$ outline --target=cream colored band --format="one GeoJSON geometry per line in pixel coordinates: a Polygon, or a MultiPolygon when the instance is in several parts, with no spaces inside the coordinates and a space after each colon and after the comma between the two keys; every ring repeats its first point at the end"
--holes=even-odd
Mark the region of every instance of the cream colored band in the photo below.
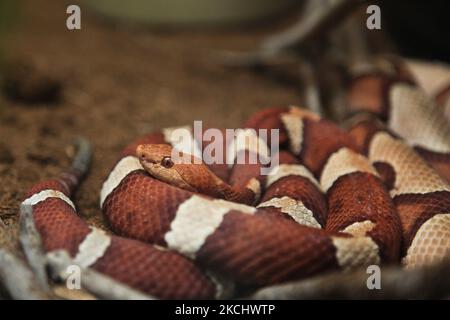
{"type": "Polygon", "coordinates": [[[442,107],[439,106],[421,90],[410,85],[404,84],[396,84],[389,90],[390,108],[390,114],[388,126],[403,138],[407,140],[410,145],[422,147],[429,150],[441,153],[450,153],[450,126],[446,118],[443,116],[442,107]]]}
{"type": "Polygon", "coordinates": [[[302,147],[303,139],[303,119],[295,115],[290,114],[286,113],[281,115],[281,120],[287,132],[289,140],[291,152],[295,154],[295,155],[299,155],[301,151],[302,147]]]}
{"type": "Polygon", "coordinates": [[[371,140],[369,148],[369,158],[372,163],[377,162],[385,162],[392,166],[396,174],[395,184],[390,193],[392,197],[403,194],[423,194],[438,191],[450,191],[448,183],[439,176],[413,149],[400,140],[394,138],[386,132],[379,132],[371,140]]]}
{"type": "Polygon", "coordinates": [[[352,173],[357,172],[365,172],[370,173],[377,176],[378,175],[375,169],[369,162],[369,160],[363,156],[345,147],[340,149],[330,156],[322,171],[320,182],[322,187],[325,192],[329,190],[329,189],[339,177],[352,173]]]}
{"type": "Polygon", "coordinates": [[[418,60],[407,59],[405,61],[408,68],[412,73],[414,77],[426,93],[431,96],[435,95],[447,86],[450,82],[450,67],[448,64],[433,62],[434,63],[425,62],[418,60]]]}
{"type": "Polygon", "coordinates": [[[369,265],[379,265],[380,263],[379,249],[377,244],[369,237],[354,237],[348,238],[336,237],[332,237],[332,242],[336,249],[336,256],[339,266],[346,271],[352,270],[359,267],[365,267],[369,265]]]}
{"type": "Polygon", "coordinates": [[[254,178],[251,178],[248,182],[245,187],[248,189],[249,189],[255,194],[255,198],[254,203],[258,202],[261,195],[261,185],[258,179],[254,178]]]}
{"type": "Polygon", "coordinates": [[[104,231],[97,228],[91,227],[92,231],[86,237],[80,245],[79,244],[78,252],[74,259],[74,262],[81,267],[86,268],[94,264],[104,255],[106,251],[109,247],[111,243],[111,237],[107,235],[104,231]]]}
{"type": "Polygon", "coordinates": [[[257,210],[253,207],[222,200],[211,200],[195,195],[194,195],[179,206],[174,219],[171,224],[170,230],[165,234],[165,240],[169,248],[189,257],[194,259],[197,252],[202,246],[209,235],[213,234],[222,222],[225,214],[232,210],[237,210],[243,213],[252,214],[257,210]]]}
{"type": "Polygon", "coordinates": [[[321,225],[317,221],[314,216],[312,211],[305,207],[303,203],[301,202],[286,196],[280,198],[273,198],[269,200],[258,205],[258,208],[271,207],[280,208],[280,211],[287,214],[293,218],[299,224],[316,228],[321,228],[321,225]]]}
{"type": "Polygon", "coordinates": [[[291,152],[297,155],[299,155],[302,149],[304,132],[304,119],[310,119],[315,121],[320,120],[320,117],[316,114],[308,110],[304,109],[294,106],[290,106],[288,113],[281,114],[280,118],[287,132],[289,140],[291,152]]]}
{"type": "Polygon", "coordinates": [[[450,257],[450,213],[444,214],[437,214],[422,224],[415,236],[402,261],[403,265],[407,268],[414,268],[428,266],[438,263],[446,258],[450,257]]]}
{"type": "Polygon", "coordinates": [[[107,197],[121,182],[128,174],[136,170],[144,170],[137,157],[132,156],[128,156],[121,159],[114,168],[109,175],[107,179],[104,183],[101,190],[100,197],[100,207],[102,207],[104,202],[107,197]]]}
{"type": "Polygon", "coordinates": [[[346,227],[346,228],[342,230],[342,232],[351,234],[352,235],[356,237],[363,237],[375,227],[375,223],[369,220],[365,220],[360,222],[356,222],[346,227]]]}
{"type": "Polygon", "coordinates": [[[22,204],[27,205],[31,205],[33,206],[49,198],[57,198],[64,201],[65,202],[69,205],[76,211],[75,206],[71,200],[63,193],[59,191],[55,190],[53,190],[47,189],[49,190],[44,190],[38,193],[33,195],[27,199],[22,202],[22,204]]]}

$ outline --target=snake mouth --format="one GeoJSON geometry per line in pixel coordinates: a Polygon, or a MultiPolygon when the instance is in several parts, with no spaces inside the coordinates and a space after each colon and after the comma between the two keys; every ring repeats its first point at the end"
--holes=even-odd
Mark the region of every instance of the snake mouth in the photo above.
{"type": "Polygon", "coordinates": [[[138,158],[141,165],[145,171],[146,171],[153,176],[154,176],[155,166],[157,166],[157,162],[147,158],[145,156],[141,156],[138,158]]]}

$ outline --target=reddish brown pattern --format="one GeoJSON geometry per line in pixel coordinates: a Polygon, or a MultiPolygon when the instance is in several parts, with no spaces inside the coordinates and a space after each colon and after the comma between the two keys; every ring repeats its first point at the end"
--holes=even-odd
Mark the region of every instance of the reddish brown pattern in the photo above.
{"type": "MultiPolygon", "coordinates": [[[[106,251],[103,257],[96,262],[92,267],[96,270],[101,272],[132,287],[161,298],[184,299],[200,299],[213,298],[215,293],[215,285],[203,272],[194,265],[192,261],[170,251],[161,251],[150,245],[136,241],[113,236],[111,245],[106,251]]],[[[47,252],[60,249],[67,250],[72,257],[76,256],[80,244],[91,231],[88,225],[77,216],[73,208],[60,199],[56,198],[49,198],[35,205],[33,212],[36,227],[42,238],[44,250],[47,252]]]]}
{"type": "Polygon", "coordinates": [[[175,215],[178,205],[190,197],[191,193],[181,189],[176,188],[152,178],[145,172],[140,170],[129,174],[111,194],[107,197],[103,206],[103,212],[113,231],[120,235],[148,242],[162,245],[165,243],[163,237],[165,233],[169,230],[171,222],[175,215]]]}
{"type": "MultiPolygon", "coordinates": [[[[398,70],[398,74],[394,76],[390,76],[380,73],[376,73],[368,74],[354,78],[348,90],[348,102],[350,110],[354,112],[370,112],[377,115],[380,120],[387,121],[389,118],[389,114],[391,106],[388,96],[391,89],[394,84],[405,83],[415,86],[411,79],[411,76],[407,76],[404,71],[398,70]]],[[[431,166],[443,177],[450,182],[450,154],[446,153],[435,152],[422,147],[416,147],[416,150],[422,157],[431,166]]],[[[359,147],[367,148],[370,138],[375,134],[374,128],[379,127],[373,123],[362,122],[351,129],[353,136],[357,139],[359,147]]],[[[422,129],[433,124],[423,123],[422,129]]],[[[405,136],[406,141],[411,137],[405,136]]],[[[394,131],[399,128],[390,128],[394,131]]],[[[448,89],[443,90],[444,95],[448,89]]],[[[417,119],[419,124],[422,119],[417,119]]],[[[416,128],[421,128],[417,123],[416,128]]],[[[361,150],[367,152],[366,148],[361,150]]],[[[446,115],[442,114],[443,118],[446,115]]]]}
{"type": "Polygon", "coordinates": [[[326,229],[330,231],[342,231],[345,227],[357,222],[368,220],[372,221],[376,226],[368,233],[379,246],[382,260],[388,262],[397,262],[399,258],[399,252],[401,240],[400,235],[401,233],[399,219],[392,200],[379,179],[372,175],[367,173],[356,172],[342,176],[336,181],[327,193],[329,210],[326,229]]]}
{"type": "Polygon", "coordinates": [[[56,179],[49,179],[51,180],[46,180],[33,185],[25,195],[26,196],[22,199],[27,199],[33,195],[45,190],[54,190],[59,191],[63,193],[67,196],[69,196],[68,191],[61,182],[60,182],[56,179]]]}
{"type": "MultiPolygon", "coordinates": [[[[257,178],[258,180],[262,181],[261,171],[262,165],[258,163],[254,164],[249,164],[248,161],[251,152],[245,151],[245,159],[246,164],[235,164],[231,171],[229,183],[233,186],[240,187],[245,187],[249,181],[253,178],[257,178]]],[[[257,158],[257,154],[251,153],[254,155],[252,156],[257,158]]]]}
{"type": "Polygon", "coordinates": [[[279,164],[298,164],[299,162],[297,158],[296,158],[290,153],[286,151],[281,150],[278,155],[279,160],[279,164]]]}
{"type": "Polygon", "coordinates": [[[438,172],[440,176],[444,178],[450,183],[450,153],[446,154],[435,152],[419,147],[415,147],[415,149],[421,156],[431,166],[438,172]]]}
{"type": "MultiPolygon", "coordinates": [[[[404,255],[409,247],[416,233],[421,226],[425,222],[436,214],[450,212],[450,193],[446,192],[435,192],[426,194],[407,194],[399,195],[394,198],[394,202],[401,222],[402,232],[402,241],[401,254],[404,255]]],[[[353,136],[359,136],[359,140],[364,141],[366,151],[374,134],[379,131],[380,126],[373,122],[362,121],[354,126],[350,131],[353,136]]],[[[445,177],[447,156],[437,154],[420,148],[416,148],[423,158],[433,165],[435,169],[441,169],[440,175],[445,177]]],[[[387,163],[379,163],[373,163],[388,188],[393,188],[396,178],[396,174],[393,168],[387,163]]]]}
{"type": "Polygon", "coordinates": [[[337,262],[335,256],[335,249],[328,234],[322,230],[305,227],[299,225],[293,221],[267,215],[248,215],[233,211],[224,216],[224,220],[216,232],[209,236],[197,255],[197,261],[211,269],[229,276],[242,284],[254,286],[258,286],[306,277],[321,271],[337,268],[337,262]]]}
{"type": "Polygon", "coordinates": [[[450,192],[443,191],[424,194],[407,194],[396,196],[394,199],[394,203],[396,204],[402,227],[404,243],[403,244],[403,250],[405,253],[417,231],[423,223],[433,216],[437,214],[450,212],[450,192]]]}
{"type": "MultiPolygon", "coordinates": [[[[226,162],[227,146],[226,141],[217,141],[213,140],[209,140],[209,137],[204,136],[204,140],[198,137],[195,138],[198,144],[201,145],[205,154],[214,157],[224,160],[220,163],[216,163],[208,165],[212,172],[218,176],[221,180],[228,181],[229,177],[229,170],[228,165],[226,162]],[[222,147],[222,155],[218,154],[217,155],[213,151],[211,155],[209,152],[213,146],[219,146],[220,144],[222,147]],[[211,147],[208,148],[209,144],[211,147]]],[[[225,129],[220,129],[220,131],[223,137],[226,137],[225,129]]],[[[208,129],[206,129],[202,132],[204,132],[208,129]]]]}
{"type": "Polygon", "coordinates": [[[87,224],[77,216],[73,208],[62,200],[57,198],[50,198],[33,206],[33,215],[37,229],[41,235],[45,251],[50,251],[58,249],[64,249],[68,250],[71,256],[75,256],[78,251],[78,246],[84,239],[90,230],[87,224]]]}
{"type": "MultiPolygon", "coordinates": [[[[263,129],[279,129],[279,141],[280,147],[286,146],[288,139],[287,132],[285,131],[284,126],[281,120],[280,115],[283,113],[289,112],[289,108],[281,107],[274,107],[270,108],[267,108],[253,114],[244,124],[244,128],[263,129]]],[[[270,143],[270,133],[268,136],[268,143],[270,143]]]]}
{"type": "Polygon", "coordinates": [[[282,178],[271,185],[266,192],[260,202],[264,202],[276,197],[280,197],[286,196],[302,202],[304,206],[313,212],[314,218],[318,221],[321,226],[324,226],[326,221],[327,211],[326,201],[324,196],[321,191],[319,191],[315,185],[306,178],[299,176],[288,176],[282,178]]]}
{"type": "Polygon", "coordinates": [[[330,156],[336,151],[343,147],[346,147],[356,151],[357,149],[356,145],[351,136],[346,132],[327,120],[323,120],[316,121],[308,119],[304,119],[303,146],[300,155],[301,162],[317,177],[319,177],[324,165],[330,156]]]}
{"type": "Polygon", "coordinates": [[[366,111],[380,115],[381,118],[386,119],[388,114],[386,88],[389,83],[387,77],[381,74],[365,74],[353,79],[347,93],[347,98],[349,105],[349,109],[354,112],[357,111],[366,111]]]}
{"type": "MultiPolygon", "coordinates": [[[[326,224],[327,206],[324,196],[310,180],[299,176],[284,177],[272,184],[264,196],[263,201],[276,197],[287,196],[300,201],[311,210],[319,223],[326,226],[326,230],[302,226],[291,219],[284,218],[272,208],[260,208],[254,216],[233,211],[225,215],[221,224],[206,240],[197,253],[196,262],[204,268],[232,278],[237,284],[255,287],[306,277],[327,270],[339,268],[331,236],[349,237],[338,232],[354,222],[370,220],[376,225],[368,234],[379,246],[382,262],[398,261],[400,238],[400,224],[390,197],[379,179],[367,173],[352,173],[339,178],[328,192],[329,218],[326,224]]],[[[190,260],[170,251],[162,251],[141,242],[114,236],[112,243],[103,257],[94,264],[95,269],[136,288],[163,298],[211,298],[215,290],[212,283],[190,260]]],[[[165,245],[164,235],[169,231],[179,205],[194,194],[154,179],[140,169],[127,175],[105,200],[103,207],[104,214],[113,231],[124,236],[155,244],[165,245]]],[[[351,136],[330,122],[323,120],[314,120],[304,118],[303,147],[298,159],[318,177],[329,156],[342,147],[358,150],[357,145],[351,136]]],[[[35,212],[42,216],[36,220],[48,248],[67,248],[74,256],[79,244],[90,230],[74,213],[72,209],[60,200],[52,199],[65,205],[65,209],[57,212],[46,205],[35,212]]],[[[288,112],[288,108],[271,108],[258,113],[246,123],[252,128],[279,128],[283,147],[288,145],[287,136],[279,115],[288,112]]],[[[232,170],[230,180],[234,185],[243,186],[251,177],[259,178],[259,165],[249,166],[237,166],[232,170]]],[[[134,155],[137,144],[145,143],[162,143],[163,134],[156,133],[137,140],[125,149],[122,155],[134,155]]],[[[285,151],[280,152],[280,163],[298,163],[297,159],[285,151]]],[[[225,176],[229,172],[222,166],[217,168],[225,176]]],[[[46,188],[54,185],[41,185],[46,188]]]]}
{"type": "Polygon", "coordinates": [[[396,173],[393,167],[389,164],[385,162],[374,162],[373,165],[376,169],[380,176],[380,177],[384,184],[387,189],[390,190],[394,188],[396,179],[396,173]]]}
{"type": "Polygon", "coordinates": [[[152,294],[159,298],[180,299],[203,299],[214,298],[215,291],[215,287],[212,281],[206,276],[204,272],[196,267],[191,261],[176,253],[169,251],[163,251],[137,241],[113,236],[111,245],[105,253],[105,255],[94,264],[93,268],[108,275],[117,280],[127,284],[132,287],[152,294]]]}
{"type": "Polygon", "coordinates": [[[375,121],[361,121],[353,126],[349,131],[349,133],[353,138],[357,146],[360,153],[367,155],[370,141],[376,132],[380,131],[379,127],[375,121]]]}

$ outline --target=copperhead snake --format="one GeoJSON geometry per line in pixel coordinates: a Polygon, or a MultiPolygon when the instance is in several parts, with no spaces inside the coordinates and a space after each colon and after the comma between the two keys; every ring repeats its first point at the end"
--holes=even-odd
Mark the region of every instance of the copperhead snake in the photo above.
{"type": "MultiPolygon", "coordinates": [[[[269,176],[259,175],[261,165],[236,164],[230,168],[226,164],[206,165],[182,165],[172,162],[171,155],[170,128],[141,137],[126,147],[102,187],[99,204],[114,235],[90,226],[80,218],[70,197],[82,178],[84,171],[76,165],[57,178],[37,183],[27,193],[24,202],[33,206],[35,223],[47,253],[60,248],[67,250],[76,264],[84,268],[90,267],[131,287],[160,298],[195,299],[232,297],[241,290],[250,290],[283,282],[296,280],[332,270],[348,270],[375,264],[403,264],[407,268],[434,263],[450,256],[450,196],[449,175],[450,127],[429,100],[408,78],[378,73],[369,73],[355,77],[349,88],[349,107],[358,114],[348,131],[306,110],[294,107],[268,108],[254,114],[244,123],[243,128],[279,129],[279,164],[269,176]],[[423,115],[422,122],[409,117],[412,112],[423,115]],[[368,111],[377,117],[360,117],[361,111],[368,111]]],[[[244,148],[238,151],[250,154],[254,149],[244,148]]],[[[193,143],[204,144],[192,137],[193,143]]],[[[269,142],[258,140],[261,145],[269,142]]]]}

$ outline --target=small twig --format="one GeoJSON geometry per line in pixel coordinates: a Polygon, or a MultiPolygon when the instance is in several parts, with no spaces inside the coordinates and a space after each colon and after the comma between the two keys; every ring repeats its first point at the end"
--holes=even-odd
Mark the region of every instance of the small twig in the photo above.
{"type": "Polygon", "coordinates": [[[83,175],[86,173],[89,168],[92,156],[92,148],[90,142],[86,139],[82,137],[78,137],[75,141],[75,145],[78,147],[77,153],[72,163],[72,169],[75,169],[83,175]]]}
{"type": "Polygon", "coordinates": [[[375,289],[369,290],[366,283],[369,275],[362,271],[350,273],[334,273],[327,275],[306,280],[275,286],[264,288],[251,295],[248,299],[438,299],[450,295],[450,278],[447,271],[450,270],[450,261],[446,261],[434,266],[411,270],[406,271],[399,267],[391,267],[385,270],[381,269],[381,290],[375,289]]]}
{"type": "Polygon", "coordinates": [[[33,273],[22,260],[6,250],[0,248],[0,284],[4,287],[11,298],[23,300],[41,300],[50,298],[47,294],[40,289],[40,286],[33,273]]]}
{"type": "Polygon", "coordinates": [[[31,205],[26,205],[22,204],[20,207],[20,242],[28,262],[31,268],[35,274],[42,290],[49,292],[48,280],[45,268],[46,260],[42,245],[40,234],[38,232],[35,225],[33,215],[33,209],[31,205]]]}
{"type": "MultiPolygon", "coordinates": [[[[80,280],[82,288],[102,299],[125,300],[153,300],[154,298],[131,288],[89,268],[81,268],[80,280]]],[[[70,275],[67,272],[67,268],[72,265],[76,265],[72,260],[67,252],[63,250],[59,250],[47,253],[47,261],[52,277],[59,280],[66,281],[70,275]]]]}

